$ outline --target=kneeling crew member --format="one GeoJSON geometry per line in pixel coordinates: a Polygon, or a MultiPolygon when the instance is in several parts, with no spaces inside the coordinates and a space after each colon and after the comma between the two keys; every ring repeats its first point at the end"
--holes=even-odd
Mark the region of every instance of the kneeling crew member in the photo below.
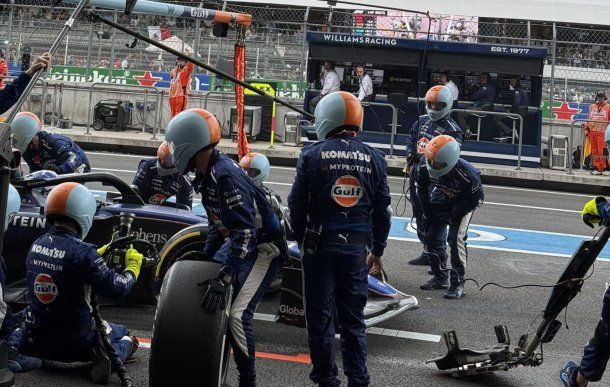
{"type": "Polygon", "coordinates": [[[229,339],[239,374],[239,386],[256,386],[255,357],[255,343],[252,321],[255,310],[281,265],[278,248],[271,243],[280,236],[280,224],[262,190],[257,187],[242,168],[226,155],[215,149],[221,138],[220,124],[212,114],[202,109],[189,109],[175,116],[167,126],[166,135],[175,166],[180,174],[196,171],[196,177],[193,182],[194,189],[202,194],[202,203],[209,218],[209,229],[203,253],[194,251],[191,255],[198,259],[203,255],[223,264],[217,278],[207,279],[199,284],[203,289],[202,307],[210,314],[225,309],[229,302],[228,298],[231,283],[235,291],[229,313],[229,339]],[[258,211],[261,217],[262,227],[258,228],[255,219],[258,211]]]}
{"type": "Polygon", "coordinates": [[[21,152],[23,158],[29,166],[30,173],[40,170],[49,170],[59,174],[90,172],[90,164],[83,150],[72,140],[64,135],[49,133],[42,131],[42,125],[37,116],[29,112],[20,112],[15,117],[11,125],[11,129],[13,137],[13,146],[21,152]]]}
{"type": "Polygon", "coordinates": [[[159,147],[157,151],[157,158],[144,159],[139,163],[138,170],[135,176],[132,184],[137,186],[139,195],[144,202],[152,204],[161,205],[169,198],[176,195],[176,203],[184,205],[192,209],[193,192],[193,188],[187,179],[182,175],[178,173],[171,160],[171,156],[167,142],[163,142],[159,147]]]}
{"type": "Polygon", "coordinates": [[[443,297],[449,299],[457,299],[465,296],[463,283],[467,258],[466,242],[468,227],[474,211],[483,201],[484,195],[479,171],[468,162],[460,158],[460,145],[452,136],[442,135],[432,139],[426,146],[425,156],[418,165],[417,180],[417,194],[423,209],[425,239],[434,277],[419,287],[424,290],[441,289],[447,288],[448,271],[451,271],[451,285],[443,297]],[[450,247],[452,270],[446,270],[447,255],[446,251],[447,242],[450,247]]]}
{"type": "Polygon", "coordinates": [[[335,315],[338,320],[344,371],[350,386],[367,386],[370,382],[366,363],[367,351],[364,316],[368,290],[367,260],[372,274],[381,273],[381,257],[386,247],[391,218],[390,198],[386,170],[386,162],[382,153],[354,138],[362,128],[363,109],[359,100],[352,94],[345,92],[334,92],[323,98],[315,108],[315,128],[319,142],[304,148],[298,160],[296,175],[288,200],[295,239],[304,248],[303,265],[308,340],[313,368],[309,376],[313,382],[322,386],[336,386],[340,384],[334,355],[335,337],[335,315]],[[367,244],[370,240],[370,252],[367,257],[367,244]]]}
{"type": "MultiPolygon", "coordinates": [[[[96,210],[96,202],[92,193],[83,185],[71,182],[60,184],[52,189],[47,198],[45,212],[48,221],[52,226],[48,231],[34,242],[26,259],[28,289],[33,322],[24,324],[11,335],[9,344],[25,352],[45,359],[68,362],[93,360],[91,376],[93,382],[107,384],[111,371],[111,363],[103,347],[99,334],[92,326],[92,314],[88,299],[87,286],[101,296],[117,299],[127,296],[136,283],[142,263],[142,255],[132,248],[125,253],[125,272],[118,273],[107,266],[101,257],[108,245],[96,249],[94,245],[83,242],[91,227],[96,210]]],[[[132,357],[138,347],[137,339],[130,337],[126,326],[108,323],[110,330],[109,337],[122,362],[132,357]]]]}

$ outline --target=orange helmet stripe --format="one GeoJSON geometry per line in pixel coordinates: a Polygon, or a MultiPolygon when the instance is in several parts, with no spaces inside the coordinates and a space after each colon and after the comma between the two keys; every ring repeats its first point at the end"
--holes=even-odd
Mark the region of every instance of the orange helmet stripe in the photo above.
{"type": "Polygon", "coordinates": [[[210,144],[214,144],[220,142],[221,138],[221,129],[219,124],[215,116],[207,110],[199,108],[192,108],[185,111],[189,111],[194,112],[198,114],[205,120],[208,125],[208,127],[210,134],[210,144]]]}
{"type": "Polygon", "coordinates": [[[441,85],[436,85],[429,89],[425,97],[425,101],[436,102],[438,99],[439,93],[443,90],[443,86],[441,85]]]}
{"type": "Polygon", "coordinates": [[[67,202],[70,194],[75,187],[80,184],[73,182],[67,182],[59,185],[52,189],[47,198],[46,205],[46,214],[49,215],[55,214],[58,215],[65,215],[67,207],[67,202]]]}
{"type": "Polygon", "coordinates": [[[256,153],[249,153],[245,155],[244,155],[240,161],[239,163],[242,168],[247,169],[249,168],[252,161],[256,155],[256,153]]]}
{"type": "Polygon", "coordinates": [[[353,94],[346,92],[339,92],[344,101],[345,105],[345,125],[351,125],[359,127],[362,125],[363,119],[363,111],[361,103],[353,94]]]}
{"type": "Polygon", "coordinates": [[[165,162],[168,157],[170,156],[170,152],[168,144],[165,140],[158,148],[157,153],[157,157],[161,162],[165,162]]]}
{"type": "Polygon", "coordinates": [[[452,141],[456,141],[454,138],[448,135],[442,135],[435,137],[427,143],[425,150],[425,157],[432,162],[434,162],[437,152],[446,144],[452,141]]]}

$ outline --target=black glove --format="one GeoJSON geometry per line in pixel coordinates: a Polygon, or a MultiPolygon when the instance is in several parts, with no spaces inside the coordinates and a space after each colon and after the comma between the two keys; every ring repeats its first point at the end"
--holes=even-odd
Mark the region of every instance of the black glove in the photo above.
{"type": "Polygon", "coordinates": [[[178,258],[176,261],[211,261],[211,260],[206,252],[200,251],[189,251],[178,258]]]}
{"type": "Polygon", "coordinates": [[[57,173],[55,174],[59,174],[61,173],[61,169],[56,165],[52,163],[48,162],[44,164],[42,168],[43,170],[47,170],[57,173]]]}
{"type": "Polygon", "coordinates": [[[223,310],[226,308],[227,300],[229,294],[230,286],[232,282],[232,277],[221,270],[219,274],[216,278],[206,280],[196,285],[203,287],[204,291],[204,294],[201,305],[204,310],[209,313],[214,313],[219,310],[223,310]]]}

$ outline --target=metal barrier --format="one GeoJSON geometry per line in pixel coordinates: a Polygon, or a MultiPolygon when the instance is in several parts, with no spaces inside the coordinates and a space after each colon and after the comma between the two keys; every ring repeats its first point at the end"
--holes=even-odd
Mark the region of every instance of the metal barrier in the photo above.
{"type": "Polygon", "coordinates": [[[388,103],[368,102],[361,102],[363,106],[375,106],[386,107],[392,109],[392,118],[391,129],[392,127],[390,142],[390,148],[389,157],[393,157],[394,147],[394,143],[396,132],[398,126],[397,121],[397,108],[393,105],[388,103]]]}
{"type": "MultiPolygon", "coordinates": [[[[477,110],[456,109],[452,109],[449,114],[450,115],[455,112],[461,112],[468,113],[477,117],[478,121],[478,131],[477,138],[480,133],[480,125],[481,119],[486,117],[487,115],[496,116],[500,116],[508,118],[512,120],[518,120],[519,122],[518,147],[517,170],[521,170],[522,145],[523,133],[523,117],[515,113],[504,112],[500,112],[477,110]]],[[[514,143],[514,130],[513,132],[513,145],[514,143]]],[[[514,127],[514,121],[513,123],[513,129],[514,127]]]]}
{"type": "MultiPolygon", "coordinates": [[[[101,82],[93,82],[89,88],[89,101],[88,106],[87,119],[86,134],[90,134],[91,120],[91,110],[92,106],[93,90],[96,85],[102,85],[114,87],[121,87],[117,92],[123,94],[134,94],[128,90],[131,89],[144,89],[144,103],[143,110],[142,129],[142,133],[144,133],[146,128],[146,121],[147,103],[148,91],[152,89],[155,91],[155,106],[158,106],[159,89],[153,86],[133,85],[120,85],[112,84],[101,82]]],[[[153,137],[155,129],[153,126],[153,137]]],[[[111,89],[106,91],[112,91],[111,89]]],[[[155,127],[157,124],[155,121],[155,127]]]]}
{"type": "Polygon", "coordinates": [[[234,92],[230,92],[215,90],[211,91],[209,91],[205,93],[204,98],[203,96],[204,104],[203,109],[207,110],[208,98],[211,94],[224,95],[234,95],[234,92]]]}
{"type": "MultiPolygon", "coordinates": [[[[575,123],[578,122],[584,122],[582,123],[590,122],[597,123],[610,124],[610,121],[599,121],[587,119],[577,119],[572,121],[570,128],[570,139],[568,142],[568,153],[569,163],[568,174],[573,174],[572,169],[573,171],[572,164],[572,158],[571,160],[573,149],[573,139],[575,123]]],[[[584,160],[584,130],[582,136],[583,152],[580,159],[580,169],[583,170],[584,160]]]]}

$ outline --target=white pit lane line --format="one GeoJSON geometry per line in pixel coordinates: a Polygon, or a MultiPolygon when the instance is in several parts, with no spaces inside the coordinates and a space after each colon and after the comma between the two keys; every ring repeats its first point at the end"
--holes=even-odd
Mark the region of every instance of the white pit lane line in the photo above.
{"type": "MultiPolygon", "coordinates": [[[[437,335],[415,332],[406,331],[402,330],[388,329],[380,327],[370,327],[366,329],[367,334],[374,335],[390,337],[409,339],[421,341],[433,342],[435,343],[440,342],[441,336],[437,335]]],[[[271,322],[275,322],[275,315],[259,313],[254,313],[254,319],[260,321],[271,322]]],[[[340,338],[337,333],[336,338],[340,338]]]]}
{"type": "MultiPolygon", "coordinates": [[[[572,213],[576,213],[580,214],[582,212],[578,210],[561,209],[559,208],[553,208],[534,206],[507,203],[489,202],[484,202],[484,205],[511,207],[540,210],[558,212],[572,213]]],[[[105,171],[121,173],[128,173],[135,174],[135,170],[114,169],[106,168],[92,168],[92,170],[101,171],[105,171]]],[[[271,185],[284,186],[292,186],[292,183],[277,182],[268,181],[265,183],[271,185]]],[[[397,193],[390,193],[391,196],[395,196],[399,197],[403,194],[397,193]]]]}

